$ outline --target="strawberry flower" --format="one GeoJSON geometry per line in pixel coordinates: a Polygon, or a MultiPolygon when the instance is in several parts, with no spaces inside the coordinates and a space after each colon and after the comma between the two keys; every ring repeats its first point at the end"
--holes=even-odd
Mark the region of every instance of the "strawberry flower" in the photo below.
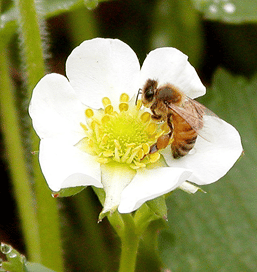
{"type": "Polygon", "coordinates": [[[106,196],[102,213],[112,212],[118,209],[122,213],[128,213],[137,209],[145,202],[179,188],[193,193],[198,189],[187,180],[199,185],[211,184],[224,176],[237,160],[242,151],[241,139],[236,129],[224,121],[215,117],[208,117],[207,122],[215,141],[210,142],[198,136],[195,146],[189,154],[179,159],[173,159],[170,148],[149,155],[149,149],[159,136],[167,132],[167,126],[154,122],[148,109],[142,107],[140,102],[135,106],[135,97],[139,89],[143,87],[147,79],[158,79],[159,84],[171,83],[192,99],[204,95],[206,91],[195,70],[188,61],[186,55],[174,48],[160,48],[150,52],[147,56],[141,68],[137,56],[129,46],[119,40],[97,38],[84,42],[72,51],[66,62],[66,76],[54,73],[44,76],[34,88],[29,110],[34,128],[40,138],[39,157],[41,168],[49,187],[54,193],[66,188],[81,186],[93,186],[104,189],[106,196]]]}

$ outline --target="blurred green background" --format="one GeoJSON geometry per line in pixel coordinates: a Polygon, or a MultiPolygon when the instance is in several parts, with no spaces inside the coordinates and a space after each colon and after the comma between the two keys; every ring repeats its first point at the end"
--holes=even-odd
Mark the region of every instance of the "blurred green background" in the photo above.
{"type": "MultiPolygon", "coordinates": [[[[236,127],[241,135],[245,153],[228,174],[218,182],[204,187],[206,194],[189,195],[181,191],[174,192],[167,200],[168,210],[168,221],[159,235],[159,244],[160,258],[147,251],[147,247],[142,243],[137,267],[137,271],[160,271],[160,267],[170,269],[166,271],[257,271],[257,101],[257,0],[142,0],[97,2],[93,0],[78,1],[72,0],[41,0],[40,16],[46,19],[45,37],[50,53],[47,60],[49,72],[65,73],[65,62],[72,49],[86,39],[97,37],[105,37],[118,38],[130,45],[137,54],[141,63],[149,51],[157,47],[168,46],[175,46],[189,56],[189,61],[197,70],[203,82],[207,87],[207,95],[199,100],[219,116],[236,127]]],[[[102,208],[92,190],[88,188],[74,197],[59,200],[59,206],[62,230],[62,238],[66,263],[66,271],[117,271],[120,242],[106,219],[100,224],[96,224],[98,215],[102,208]]],[[[27,113],[28,100],[23,83],[23,67],[19,51],[20,43],[17,31],[16,13],[13,1],[1,1],[0,43],[7,48],[10,59],[10,73],[14,84],[18,110],[21,114],[21,123],[24,133],[24,145],[27,145],[26,135],[29,125],[27,113]]],[[[8,155],[3,140],[4,123],[1,121],[0,148],[0,166],[1,182],[0,197],[2,204],[0,223],[0,240],[10,244],[22,253],[26,254],[16,201],[14,196],[8,163],[8,155]]],[[[162,225],[157,222],[152,228],[158,229],[162,225]]]]}

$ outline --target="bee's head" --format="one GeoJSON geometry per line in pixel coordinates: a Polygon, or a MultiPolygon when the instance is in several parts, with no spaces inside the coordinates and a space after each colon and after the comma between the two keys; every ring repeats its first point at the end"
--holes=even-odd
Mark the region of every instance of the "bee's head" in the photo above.
{"type": "Polygon", "coordinates": [[[154,80],[148,79],[145,84],[141,92],[142,94],[142,103],[146,106],[148,106],[153,102],[155,95],[158,83],[156,80],[154,80]]]}

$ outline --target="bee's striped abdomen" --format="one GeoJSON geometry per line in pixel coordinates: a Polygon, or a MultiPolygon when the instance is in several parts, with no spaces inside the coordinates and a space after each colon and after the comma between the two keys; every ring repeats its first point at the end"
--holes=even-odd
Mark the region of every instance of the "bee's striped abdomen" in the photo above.
{"type": "Polygon", "coordinates": [[[188,154],[189,151],[193,148],[197,138],[197,134],[196,132],[183,118],[176,114],[177,115],[173,115],[173,133],[172,138],[173,136],[173,141],[171,145],[172,153],[173,157],[175,158],[179,158],[184,156],[188,154]]]}

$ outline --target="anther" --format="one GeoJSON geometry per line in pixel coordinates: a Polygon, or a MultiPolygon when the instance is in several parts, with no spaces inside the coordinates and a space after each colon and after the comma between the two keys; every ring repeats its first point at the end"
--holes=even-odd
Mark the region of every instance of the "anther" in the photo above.
{"type": "Polygon", "coordinates": [[[127,158],[128,159],[130,152],[132,148],[130,147],[128,147],[124,155],[122,156],[121,161],[121,162],[125,163],[123,162],[126,162],[127,158]]]}
{"type": "Polygon", "coordinates": [[[109,162],[110,160],[107,158],[99,157],[96,159],[98,163],[99,162],[101,164],[105,164],[109,162]]]}
{"type": "Polygon", "coordinates": [[[109,98],[108,97],[104,97],[102,100],[103,106],[105,107],[111,104],[111,102],[109,98]]]}
{"type": "Polygon", "coordinates": [[[119,147],[115,146],[114,153],[114,158],[113,158],[115,161],[120,162],[120,158],[118,148],[119,147]]]}
{"type": "Polygon", "coordinates": [[[159,160],[160,156],[159,152],[155,152],[155,153],[149,155],[150,161],[152,163],[153,163],[159,160]]]}
{"type": "Polygon", "coordinates": [[[138,147],[134,148],[131,155],[127,161],[126,162],[130,164],[130,162],[131,164],[133,160],[141,148],[139,145],[138,147]]]}
{"type": "Polygon", "coordinates": [[[106,145],[107,142],[109,138],[110,137],[106,134],[104,134],[100,143],[100,146],[102,146],[106,145]]]}
{"type": "Polygon", "coordinates": [[[120,102],[128,102],[129,100],[129,98],[128,94],[124,93],[122,93],[120,97],[120,102]]]}
{"type": "Polygon", "coordinates": [[[140,117],[143,123],[144,122],[145,123],[149,121],[151,116],[150,113],[146,112],[144,112],[140,117]]]}
{"type": "Polygon", "coordinates": [[[119,104],[119,108],[120,112],[125,111],[127,111],[129,107],[128,104],[129,103],[123,102],[119,104]]]}
{"type": "Polygon", "coordinates": [[[145,153],[143,149],[141,149],[139,150],[137,155],[140,160],[145,156],[145,153]]]}
{"type": "Polygon", "coordinates": [[[81,122],[80,125],[85,131],[88,131],[88,129],[86,125],[81,122]]]}
{"type": "Polygon", "coordinates": [[[153,135],[156,131],[157,129],[157,125],[155,123],[151,123],[147,126],[146,130],[148,134],[153,135]]]}
{"type": "Polygon", "coordinates": [[[121,146],[118,140],[115,139],[114,142],[115,146],[117,149],[121,149],[121,146]]]}
{"type": "Polygon", "coordinates": [[[110,121],[110,116],[108,115],[104,115],[101,120],[102,124],[105,124],[110,121]]]}
{"type": "Polygon", "coordinates": [[[144,152],[144,154],[148,154],[150,150],[150,148],[149,144],[145,143],[143,143],[142,146],[142,148],[144,152]]]}
{"type": "Polygon", "coordinates": [[[113,106],[110,104],[106,106],[104,112],[107,114],[111,114],[113,111],[113,106]]]}
{"type": "Polygon", "coordinates": [[[111,150],[107,150],[109,151],[104,151],[103,154],[105,157],[112,157],[114,154],[115,153],[111,150]]]}
{"type": "Polygon", "coordinates": [[[85,114],[87,118],[90,118],[94,116],[94,113],[92,109],[89,108],[85,110],[85,114]]]}

